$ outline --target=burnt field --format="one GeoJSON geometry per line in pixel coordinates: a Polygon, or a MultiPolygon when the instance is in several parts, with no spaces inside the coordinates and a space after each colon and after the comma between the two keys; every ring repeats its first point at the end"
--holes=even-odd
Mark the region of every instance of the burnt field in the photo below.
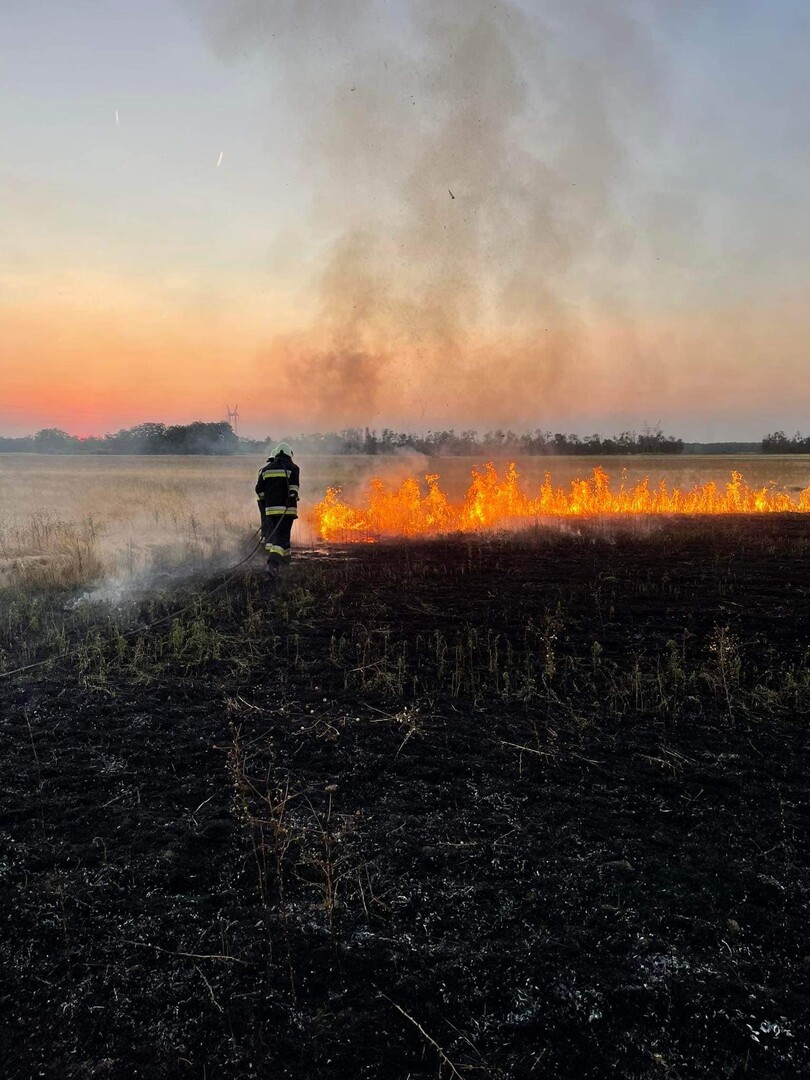
{"type": "Polygon", "coordinates": [[[87,604],[73,609],[68,592],[14,593],[0,599],[0,657],[4,669],[73,647],[71,659],[0,682],[0,961],[0,1040],[5,1078],[450,1078],[798,1077],[810,1069],[809,829],[810,687],[810,519],[800,514],[578,527],[305,553],[280,583],[248,570],[212,593],[216,578],[111,611],[87,604]],[[151,630],[138,628],[179,608],[186,610],[151,630]]]}

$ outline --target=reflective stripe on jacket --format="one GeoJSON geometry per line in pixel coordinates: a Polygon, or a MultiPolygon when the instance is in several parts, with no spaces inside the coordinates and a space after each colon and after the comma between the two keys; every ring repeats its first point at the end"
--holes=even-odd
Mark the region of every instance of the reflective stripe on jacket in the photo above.
{"type": "Polygon", "coordinates": [[[274,517],[282,515],[297,517],[297,505],[299,494],[299,468],[288,455],[280,454],[276,458],[268,460],[260,470],[255,489],[260,507],[264,515],[274,517]]]}

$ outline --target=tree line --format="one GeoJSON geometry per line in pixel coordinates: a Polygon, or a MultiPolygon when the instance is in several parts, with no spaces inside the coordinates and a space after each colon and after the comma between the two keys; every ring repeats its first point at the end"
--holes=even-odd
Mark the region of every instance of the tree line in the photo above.
{"type": "MultiPolygon", "coordinates": [[[[380,430],[350,427],[337,432],[307,433],[283,436],[300,454],[347,455],[355,454],[386,455],[412,451],[430,456],[510,456],[679,454],[685,452],[721,452],[761,450],[765,454],[791,454],[810,453],[810,438],[798,433],[790,438],[781,431],[766,435],[760,444],[685,444],[683,440],[665,434],[658,428],[622,432],[615,436],[587,435],[536,430],[524,434],[501,429],[479,433],[474,430],[432,430],[422,435],[385,428],[380,430]]],[[[26,437],[0,437],[0,452],[28,452],[76,454],[219,455],[267,452],[276,440],[270,437],[257,440],[238,437],[228,422],[196,422],[184,426],[149,422],[99,437],[78,437],[56,428],[48,428],[26,437]]]]}
{"type": "Polygon", "coordinates": [[[789,439],[782,430],[766,435],[761,444],[762,452],[766,454],[810,454],[810,436],[804,436],[798,432],[789,439]]]}
{"type": "MultiPolygon", "coordinates": [[[[497,429],[480,434],[473,429],[457,432],[453,429],[430,431],[423,435],[389,429],[345,428],[338,432],[285,435],[283,440],[292,443],[298,453],[333,455],[382,455],[413,451],[430,456],[478,456],[580,454],[621,454],[682,453],[684,441],[663,434],[659,429],[623,432],[616,436],[603,437],[597,434],[584,437],[538,430],[521,434],[508,430],[497,429]]],[[[262,453],[275,441],[269,436],[263,440],[239,439],[228,422],[197,422],[187,425],[167,425],[149,422],[100,437],[78,437],[56,428],[43,429],[32,436],[17,438],[0,438],[0,451],[81,454],[211,454],[262,453]]]]}
{"type": "Polygon", "coordinates": [[[165,425],[161,423],[145,423],[101,437],[79,437],[55,428],[42,429],[33,436],[17,438],[0,438],[0,452],[28,452],[82,454],[232,454],[240,451],[240,441],[228,422],[198,422],[187,425],[165,425]]]}
{"type": "Polygon", "coordinates": [[[473,429],[457,432],[453,429],[433,431],[420,435],[383,428],[380,432],[367,428],[348,428],[337,432],[306,434],[284,437],[302,453],[383,455],[412,451],[431,456],[575,455],[679,454],[685,449],[683,440],[666,435],[659,429],[649,429],[642,432],[628,431],[615,436],[604,437],[598,434],[583,437],[568,433],[554,433],[540,430],[519,434],[509,430],[498,429],[480,434],[473,429]]]}

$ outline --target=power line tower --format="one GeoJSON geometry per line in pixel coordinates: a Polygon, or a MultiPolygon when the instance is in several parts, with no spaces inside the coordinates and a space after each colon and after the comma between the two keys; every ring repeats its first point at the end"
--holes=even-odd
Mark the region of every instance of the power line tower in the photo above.
{"type": "Polygon", "coordinates": [[[230,405],[226,403],[226,409],[227,413],[226,420],[232,427],[234,432],[238,437],[238,423],[239,419],[238,406],[238,402],[232,411],[230,405]]]}

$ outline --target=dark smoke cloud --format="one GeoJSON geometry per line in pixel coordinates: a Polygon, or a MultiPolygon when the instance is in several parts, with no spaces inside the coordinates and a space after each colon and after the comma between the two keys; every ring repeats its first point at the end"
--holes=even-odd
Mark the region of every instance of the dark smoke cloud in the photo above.
{"type": "Polygon", "coordinates": [[[572,395],[590,363],[580,320],[590,304],[618,313],[621,308],[621,265],[634,245],[619,199],[634,141],[652,137],[663,96],[650,22],[651,4],[597,0],[552,0],[544,4],[481,0],[407,0],[398,5],[370,0],[198,0],[213,46],[230,62],[251,54],[264,57],[301,130],[301,157],[316,180],[313,216],[332,240],[318,273],[319,311],[311,327],[268,348],[269,359],[309,382],[315,413],[351,421],[372,420],[377,407],[392,411],[392,393],[410,408],[422,400],[430,416],[453,409],[458,417],[528,420],[572,395]]]}

